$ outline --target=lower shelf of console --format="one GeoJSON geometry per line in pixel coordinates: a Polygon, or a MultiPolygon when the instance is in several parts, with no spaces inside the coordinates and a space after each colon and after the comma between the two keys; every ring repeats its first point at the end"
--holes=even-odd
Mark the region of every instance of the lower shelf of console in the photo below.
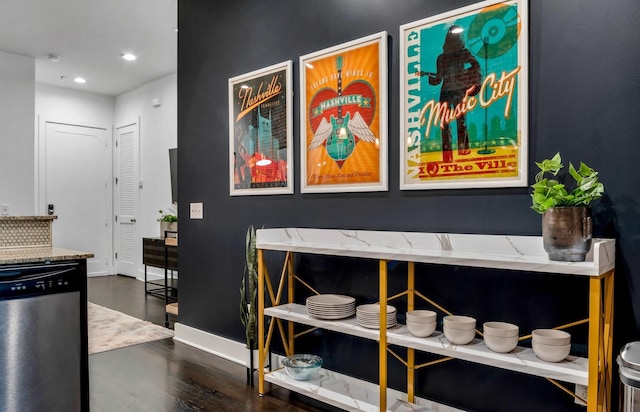
{"type": "MultiPolygon", "coordinates": [[[[287,375],[283,368],[264,375],[266,381],[328,404],[350,411],[364,411],[379,412],[379,390],[377,385],[324,369],[320,370],[319,375],[314,379],[306,381],[296,380],[287,375]]],[[[404,396],[399,391],[387,390],[387,411],[397,412],[418,410],[426,412],[462,412],[462,411],[445,405],[439,404],[423,399],[417,398],[415,405],[400,399],[404,396]]]]}
{"type": "MultiPolygon", "coordinates": [[[[494,367],[586,386],[588,382],[588,359],[569,355],[563,362],[551,363],[538,359],[531,348],[523,347],[518,347],[511,352],[504,354],[491,351],[481,339],[474,339],[469,345],[455,345],[448,342],[441,331],[437,331],[428,338],[419,338],[410,334],[405,325],[400,324],[387,330],[387,343],[468,361],[494,367]]],[[[368,339],[379,340],[379,330],[364,328],[358,325],[355,317],[337,320],[323,320],[315,318],[309,316],[304,305],[296,304],[285,304],[275,307],[265,308],[265,315],[306,325],[343,333],[368,339]]]]}

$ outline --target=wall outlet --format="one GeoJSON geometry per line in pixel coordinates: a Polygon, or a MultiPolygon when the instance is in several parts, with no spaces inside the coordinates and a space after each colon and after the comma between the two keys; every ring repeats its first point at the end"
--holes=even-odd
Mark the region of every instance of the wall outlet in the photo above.
{"type": "Polygon", "coordinates": [[[574,397],[574,400],[576,404],[586,406],[587,404],[581,400],[579,399],[581,398],[585,400],[587,400],[588,395],[587,386],[576,384],[575,387],[575,391],[574,393],[579,397],[574,397]]]}
{"type": "Polygon", "coordinates": [[[203,204],[204,203],[201,202],[197,203],[190,203],[190,219],[203,219],[203,204]]]}
{"type": "Polygon", "coordinates": [[[4,216],[8,216],[9,214],[9,205],[7,204],[1,204],[0,207],[0,215],[4,216]]]}

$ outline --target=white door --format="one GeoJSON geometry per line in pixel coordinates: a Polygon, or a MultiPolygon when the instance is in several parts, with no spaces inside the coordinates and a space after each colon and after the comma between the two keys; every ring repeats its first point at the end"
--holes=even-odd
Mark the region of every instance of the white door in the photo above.
{"type": "Polygon", "coordinates": [[[59,217],[52,223],[53,246],[93,253],[95,257],[87,260],[87,270],[89,275],[107,275],[109,265],[110,245],[109,221],[111,196],[109,190],[108,179],[110,165],[106,129],[47,122],[45,128],[45,158],[46,180],[45,207],[53,204],[53,213],[59,217]]]}
{"type": "Polygon", "coordinates": [[[138,151],[139,146],[138,139],[138,124],[134,124],[116,128],[115,201],[115,229],[114,233],[116,258],[116,273],[136,277],[141,247],[138,241],[136,219],[137,221],[139,194],[138,190],[139,174],[138,151]]]}

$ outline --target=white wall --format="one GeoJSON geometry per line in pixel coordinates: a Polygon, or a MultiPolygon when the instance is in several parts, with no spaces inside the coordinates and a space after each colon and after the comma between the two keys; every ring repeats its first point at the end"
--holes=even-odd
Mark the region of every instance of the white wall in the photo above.
{"type": "MultiPolygon", "coordinates": [[[[111,159],[112,153],[112,129],[115,111],[115,98],[113,97],[42,84],[37,84],[35,90],[35,107],[37,130],[36,137],[38,144],[36,149],[37,153],[37,165],[42,167],[44,159],[44,128],[46,122],[54,122],[106,129],[109,137],[107,150],[111,159]]],[[[44,170],[39,166],[38,181],[43,183],[38,185],[36,199],[38,207],[37,214],[47,214],[44,195],[44,170]]]]}
{"type": "MultiPolygon", "coordinates": [[[[36,192],[37,214],[43,215],[47,213],[46,204],[51,201],[47,197],[47,172],[46,168],[47,148],[47,123],[59,123],[105,130],[106,144],[102,149],[100,157],[104,161],[100,164],[90,164],[93,169],[103,168],[100,179],[106,179],[106,186],[101,198],[87,199],[87,194],[96,192],[89,190],[84,193],[70,192],[64,196],[82,209],[85,224],[92,224],[80,236],[78,232],[70,244],[64,244],[63,239],[71,240],[66,234],[72,233],[75,225],[73,216],[63,212],[53,227],[53,245],[89,251],[95,254],[94,259],[89,259],[87,267],[89,276],[98,276],[114,273],[113,248],[112,236],[113,230],[113,203],[112,199],[113,173],[112,127],[115,109],[114,97],[36,83],[35,103],[36,121],[36,157],[37,175],[36,192]],[[86,204],[95,206],[87,209],[86,204]]],[[[83,155],[78,146],[70,150],[77,152],[70,154],[79,160],[83,155]]],[[[68,164],[70,175],[75,176],[73,170],[74,164],[68,164]]],[[[94,160],[97,153],[88,153],[94,160]]],[[[50,153],[56,153],[53,147],[50,153]]],[[[77,213],[81,210],[72,210],[77,213]]]]}
{"type": "MultiPolygon", "coordinates": [[[[38,208],[43,206],[38,183],[41,178],[39,167],[39,129],[46,121],[50,121],[106,128],[110,136],[115,127],[132,122],[140,122],[140,176],[144,184],[140,192],[139,239],[137,243],[141,248],[142,237],[155,237],[159,236],[158,210],[171,207],[171,193],[168,148],[177,147],[177,74],[173,74],[149,83],[116,98],[35,83],[35,59],[11,54],[0,51],[0,146],[0,204],[9,204],[11,215],[30,215],[47,212],[38,208]],[[157,109],[152,106],[153,99],[159,99],[162,104],[157,109]]],[[[138,272],[142,278],[141,250],[138,252],[140,264],[138,272]]],[[[114,153],[110,146],[109,153],[114,153]]]]}
{"type": "MultiPolygon", "coordinates": [[[[143,182],[143,187],[140,191],[140,198],[138,220],[138,234],[140,238],[136,241],[139,266],[137,271],[139,279],[143,277],[143,270],[141,249],[142,237],[157,237],[160,233],[159,224],[156,220],[158,216],[158,210],[171,207],[171,193],[168,148],[177,147],[177,73],[143,85],[137,89],[114,98],[106,96],[40,84],[36,86],[36,105],[37,123],[42,129],[46,121],[50,121],[95,127],[106,128],[110,137],[116,127],[139,122],[140,138],[140,178],[143,182]],[[161,107],[154,108],[151,103],[155,98],[161,101],[161,107]]],[[[149,273],[159,275],[161,271],[149,267],[149,273]]],[[[108,151],[113,156],[112,140],[110,141],[108,151]]],[[[45,214],[44,194],[40,203],[45,214]]]]}
{"type": "Polygon", "coordinates": [[[32,215],[35,211],[35,192],[34,179],[35,173],[34,150],[34,131],[35,59],[3,52],[0,51],[0,204],[9,205],[9,215],[32,215]]]}
{"type": "MultiPolygon", "coordinates": [[[[143,187],[140,191],[139,213],[137,218],[139,239],[138,243],[141,247],[142,237],[157,237],[161,234],[157,219],[159,215],[158,210],[165,210],[172,207],[169,159],[168,149],[177,147],[177,74],[173,74],[144,85],[135,90],[116,97],[115,110],[115,128],[140,120],[140,178],[143,183],[143,187]],[[161,107],[153,107],[151,102],[155,99],[159,99],[161,107]]],[[[140,263],[139,275],[140,279],[143,275],[143,267],[140,263]]],[[[157,270],[149,267],[149,273],[159,274],[157,270]]],[[[141,248],[138,255],[141,256],[141,248]]]]}
{"type": "Polygon", "coordinates": [[[91,127],[104,127],[110,130],[114,120],[115,110],[115,97],[92,93],[84,92],[73,89],[58,87],[42,84],[36,84],[36,112],[40,119],[54,119],[59,122],[75,124],[79,124],[91,127]]]}

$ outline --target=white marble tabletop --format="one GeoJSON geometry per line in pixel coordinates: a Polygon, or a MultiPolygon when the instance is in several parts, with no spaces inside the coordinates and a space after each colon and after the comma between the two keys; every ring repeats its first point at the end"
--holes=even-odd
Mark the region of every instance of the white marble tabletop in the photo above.
{"type": "Polygon", "coordinates": [[[615,267],[615,239],[593,239],[592,247],[584,262],[567,262],[551,261],[544,250],[541,237],[533,236],[488,235],[377,231],[299,228],[257,229],[255,246],[259,249],[378,259],[393,261],[405,261],[475,267],[581,275],[586,276],[599,276],[615,267]]]}

